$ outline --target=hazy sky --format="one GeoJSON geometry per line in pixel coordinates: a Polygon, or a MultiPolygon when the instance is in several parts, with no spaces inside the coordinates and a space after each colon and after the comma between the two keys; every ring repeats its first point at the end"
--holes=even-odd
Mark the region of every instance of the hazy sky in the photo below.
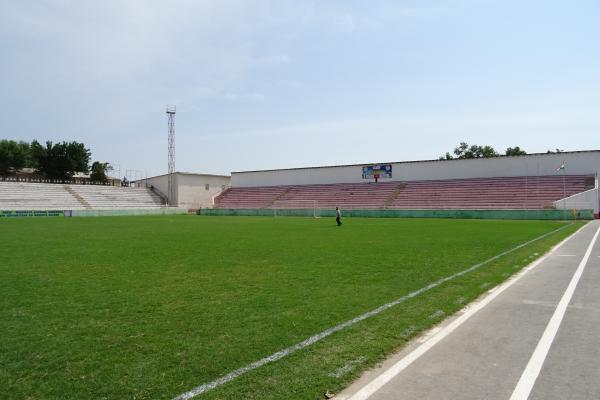
{"type": "Polygon", "coordinates": [[[167,172],[167,102],[177,105],[176,126],[177,170],[212,173],[256,169],[426,159],[431,159],[453,149],[459,141],[493,145],[498,151],[517,144],[531,153],[558,148],[569,150],[600,149],[600,1],[549,1],[475,0],[449,1],[284,1],[173,0],[71,1],[0,0],[0,138],[23,140],[82,141],[92,149],[94,159],[153,174],[167,172]]]}

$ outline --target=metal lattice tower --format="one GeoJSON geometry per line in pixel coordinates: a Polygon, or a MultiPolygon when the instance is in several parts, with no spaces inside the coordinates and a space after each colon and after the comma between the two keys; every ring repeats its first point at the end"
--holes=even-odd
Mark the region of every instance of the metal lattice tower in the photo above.
{"type": "Polygon", "coordinates": [[[175,205],[175,175],[174,177],[175,169],[175,121],[176,107],[173,105],[167,105],[166,110],[168,117],[168,193],[167,193],[169,205],[175,205]]]}

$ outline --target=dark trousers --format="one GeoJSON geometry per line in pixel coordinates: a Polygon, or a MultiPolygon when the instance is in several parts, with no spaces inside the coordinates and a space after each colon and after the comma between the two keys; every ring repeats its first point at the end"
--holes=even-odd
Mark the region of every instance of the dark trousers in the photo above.
{"type": "Polygon", "coordinates": [[[341,226],[342,222],[341,221],[341,217],[337,216],[339,217],[336,217],[336,221],[338,226],[341,226]]]}

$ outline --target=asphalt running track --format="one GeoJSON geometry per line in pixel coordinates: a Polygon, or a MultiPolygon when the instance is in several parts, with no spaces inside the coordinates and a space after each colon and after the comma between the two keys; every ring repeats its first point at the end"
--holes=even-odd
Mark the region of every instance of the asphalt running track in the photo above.
{"type": "Polygon", "coordinates": [[[335,396],[335,400],[490,399],[533,400],[600,399],[600,237],[600,221],[592,221],[543,258],[463,311],[414,341],[399,353],[387,360],[380,368],[368,372],[344,391],[335,396]]]}

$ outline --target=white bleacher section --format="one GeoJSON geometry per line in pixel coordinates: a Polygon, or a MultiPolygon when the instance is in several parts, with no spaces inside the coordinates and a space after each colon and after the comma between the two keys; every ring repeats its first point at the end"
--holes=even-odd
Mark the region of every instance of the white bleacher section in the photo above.
{"type": "Polygon", "coordinates": [[[94,209],[121,208],[155,208],[160,207],[165,204],[162,199],[148,188],[138,188],[88,185],[70,185],[70,188],[76,192],[80,196],[94,209]]]}
{"type": "Polygon", "coordinates": [[[9,182],[0,182],[0,210],[32,210],[36,209],[40,210],[49,209],[61,210],[76,209],[84,209],[80,202],[61,185],[57,184],[33,183],[9,182]]]}
{"type": "Polygon", "coordinates": [[[125,209],[160,208],[164,203],[162,199],[148,188],[137,188],[91,185],[70,185],[39,183],[11,182],[0,182],[0,210],[71,210],[94,209],[125,209]]]}

